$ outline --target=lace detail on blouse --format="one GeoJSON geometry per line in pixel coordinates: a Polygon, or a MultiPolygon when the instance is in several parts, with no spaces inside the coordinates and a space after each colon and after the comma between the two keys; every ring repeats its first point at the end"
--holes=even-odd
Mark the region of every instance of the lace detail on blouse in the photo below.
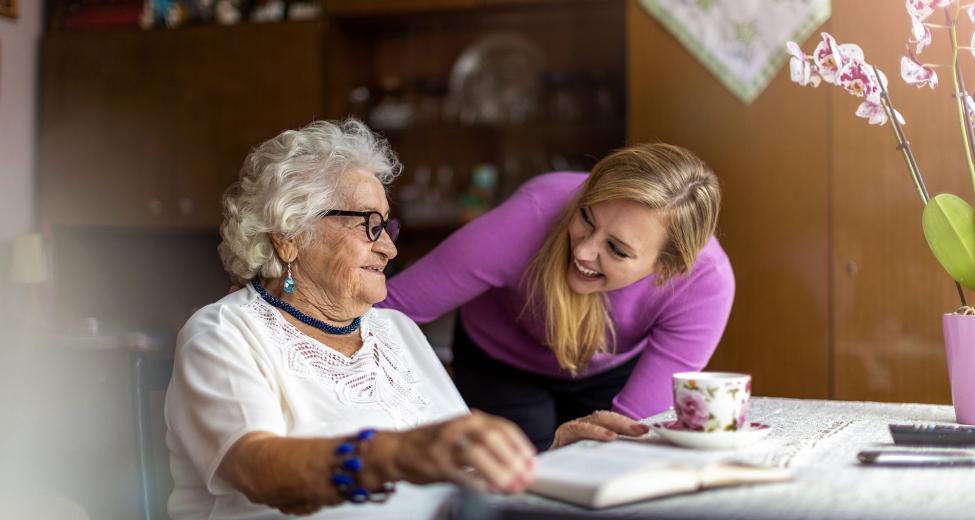
{"type": "Polygon", "coordinates": [[[404,347],[393,340],[389,321],[370,309],[362,318],[360,328],[363,341],[363,347],[350,358],[302,333],[274,308],[258,297],[244,308],[265,325],[272,339],[282,352],[285,369],[290,373],[299,377],[315,379],[328,389],[334,391],[340,403],[347,406],[361,408],[380,408],[387,412],[397,423],[409,429],[423,422],[425,409],[431,404],[419,391],[420,382],[413,372],[404,347]]]}

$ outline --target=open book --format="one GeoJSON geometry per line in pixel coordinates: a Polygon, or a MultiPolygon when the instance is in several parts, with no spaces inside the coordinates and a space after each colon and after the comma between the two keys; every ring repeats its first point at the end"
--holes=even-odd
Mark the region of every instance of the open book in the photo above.
{"type": "Polygon", "coordinates": [[[581,441],[569,446],[544,453],[537,460],[534,483],[528,489],[533,493],[591,508],[601,508],[668,495],[691,492],[714,487],[784,481],[791,479],[791,473],[785,469],[758,467],[735,462],[727,454],[693,451],[685,449],[636,441],[617,440],[613,442],[581,441]]]}

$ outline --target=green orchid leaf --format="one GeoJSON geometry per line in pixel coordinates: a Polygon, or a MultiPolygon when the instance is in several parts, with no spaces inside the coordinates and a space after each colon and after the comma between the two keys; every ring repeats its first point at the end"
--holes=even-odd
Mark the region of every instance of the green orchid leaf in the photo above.
{"type": "Polygon", "coordinates": [[[930,248],[942,266],[954,279],[967,288],[975,290],[975,210],[961,198],[950,194],[940,194],[929,200],[923,212],[922,222],[924,234],[930,248]]]}

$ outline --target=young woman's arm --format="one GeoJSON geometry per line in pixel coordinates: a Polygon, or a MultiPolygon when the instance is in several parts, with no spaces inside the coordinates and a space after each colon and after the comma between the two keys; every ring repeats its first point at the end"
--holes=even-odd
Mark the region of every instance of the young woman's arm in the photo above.
{"type": "Polygon", "coordinates": [[[672,298],[659,320],[655,323],[646,339],[646,344],[628,381],[613,401],[613,410],[636,419],[647,417],[672,407],[672,373],[701,370],[706,366],[718,344],[728,321],[734,298],[735,286],[734,276],[730,264],[722,255],[723,260],[698,273],[693,273],[690,285],[672,298]]]}
{"type": "Polygon", "coordinates": [[[558,212],[542,211],[537,197],[546,197],[545,207],[556,205],[560,208],[568,201],[583,178],[582,174],[557,173],[540,176],[529,181],[501,205],[458,230],[425,256],[389,281],[387,299],[376,306],[400,310],[416,322],[423,323],[429,322],[475,298],[492,287],[512,286],[519,283],[529,262],[538,250],[558,216],[558,212]],[[574,181],[565,182],[566,176],[579,177],[574,181]]]}

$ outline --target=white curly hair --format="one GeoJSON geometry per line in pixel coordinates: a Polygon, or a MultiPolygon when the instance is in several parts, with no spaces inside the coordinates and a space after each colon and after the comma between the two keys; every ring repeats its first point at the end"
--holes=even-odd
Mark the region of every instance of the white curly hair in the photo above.
{"type": "Polygon", "coordinates": [[[362,169],[373,172],[384,185],[390,184],[401,171],[402,166],[386,140],[373,132],[360,121],[351,118],[343,121],[316,121],[301,129],[285,131],[254,148],[245,159],[237,181],[223,194],[223,221],[220,228],[222,240],[218,250],[225,269],[236,283],[243,284],[259,274],[266,278],[278,278],[284,273],[284,264],[277,256],[270,239],[272,234],[298,239],[301,248],[314,238],[308,232],[320,212],[335,209],[338,185],[343,173],[351,170],[362,169]]]}

